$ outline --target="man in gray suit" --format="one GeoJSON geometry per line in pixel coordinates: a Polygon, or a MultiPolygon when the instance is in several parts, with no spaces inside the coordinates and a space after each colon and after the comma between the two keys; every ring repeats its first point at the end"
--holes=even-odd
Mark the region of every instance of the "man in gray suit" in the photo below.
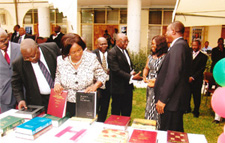
{"type": "Polygon", "coordinates": [[[4,29],[0,28],[0,50],[1,48],[0,57],[0,81],[1,85],[0,86],[0,105],[1,111],[2,113],[6,111],[15,107],[16,101],[14,96],[13,96],[11,84],[11,79],[13,71],[12,68],[12,63],[20,54],[20,45],[9,41],[9,37],[7,33],[6,33],[4,29]]]}

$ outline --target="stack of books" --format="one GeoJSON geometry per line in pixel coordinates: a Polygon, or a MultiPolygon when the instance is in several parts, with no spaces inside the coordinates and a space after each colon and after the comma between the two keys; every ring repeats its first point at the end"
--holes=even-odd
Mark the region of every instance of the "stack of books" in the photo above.
{"type": "Polygon", "coordinates": [[[145,129],[156,130],[156,120],[151,120],[143,119],[135,118],[132,123],[131,127],[133,128],[140,129],[145,129]]]}
{"type": "Polygon", "coordinates": [[[52,120],[52,126],[54,127],[58,127],[63,124],[63,123],[69,119],[69,118],[70,117],[66,116],[62,118],[61,118],[47,114],[46,114],[42,117],[47,118],[48,118],[52,120]]]}
{"type": "Polygon", "coordinates": [[[188,138],[187,133],[183,132],[180,132],[168,130],[167,133],[167,143],[189,143],[189,142],[188,138]]]}
{"type": "Polygon", "coordinates": [[[129,140],[129,143],[157,143],[157,132],[153,131],[140,130],[134,129],[131,136],[129,140]]]}
{"type": "Polygon", "coordinates": [[[7,132],[8,132],[14,128],[15,127],[21,124],[25,121],[24,118],[22,118],[11,116],[7,116],[1,119],[0,120],[0,132],[1,136],[3,136],[7,134],[7,132]]]}
{"type": "Polygon", "coordinates": [[[52,120],[47,118],[40,117],[36,117],[20,125],[15,128],[15,135],[16,137],[26,139],[33,140],[35,139],[46,132],[52,128],[52,120]]]}
{"type": "Polygon", "coordinates": [[[124,116],[114,115],[110,115],[110,116],[104,123],[104,127],[107,128],[117,129],[122,130],[126,130],[130,122],[130,117],[124,116]]]}
{"type": "Polygon", "coordinates": [[[27,119],[31,119],[37,116],[43,112],[44,112],[44,106],[32,105],[28,105],[26,110],[24,107],[23,109],[16,112],[15,112],[14,116],[27,119]]]}
{"type": "Polygon", "coordinates": [[[90,125],[96,121],[97,121],[97,116],[93,119],[87,118],[75,117],[71,117],[70,120],[79,122],[84,123],[86,123],[90,125]]]}

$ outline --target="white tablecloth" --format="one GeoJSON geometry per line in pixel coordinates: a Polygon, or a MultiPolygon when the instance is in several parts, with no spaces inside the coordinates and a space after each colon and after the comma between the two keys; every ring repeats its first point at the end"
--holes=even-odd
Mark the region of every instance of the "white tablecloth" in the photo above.
{"type": "MultiPolygon", "coordinates": [[[[50,130],[42,135],[36,139],[32,141],[18,138],[15,137],[15,132],[13,131],[9,132],[6,136],[0,137],[0,143],[50,143],[72,143],[76,142],[83,143],[94,143],[94,141],[98,136],[103,128],[104,123],[94,122],[91,126],[86,123],[81,123],[76,121],[68,120],[64,123],[64,124],[59,127],[58,128],[54,127],[50,130]],[[73,140],[71,139],[74,135],[73,131],[79,130],[82,129],[87,129],[86,131],[81,138],[77,140],[73,140]],[[56,135],[66,128],[69,128],[67,127],[72,127],[71,132],[67,132],[57,137],[56,135]]],[[[200,134],[188,134],[189,143],[207,143],[207,141],[204,135],[200,134]]],[[[166,143],[167,141],[167,132],[165,131],[156,131],[157,133],[157,137],[158,143],[166,143]]],[[[18,110],[12,109],[11,110],[4,113],[0,114],[0,118],[2,118],[8,115],[12,115],[18,110]]],[[[131,135],[133,130],[130,126],[127,130],[129,133],[129,135],[131,135]]]]}

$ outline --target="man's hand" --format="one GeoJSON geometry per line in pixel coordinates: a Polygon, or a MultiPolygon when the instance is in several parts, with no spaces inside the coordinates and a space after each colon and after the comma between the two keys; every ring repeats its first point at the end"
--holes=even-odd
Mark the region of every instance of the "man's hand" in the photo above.
{"type": "Polygon", "coordinates": [[[21,100],[18,105],[18,109],[21,110],[23,108],[27,109],[26,102],[23,100],[21,100]]]}
{"type": "Polygon", "coordinates": [[[164,112],[164,108],[166,104],[162,102],[159,100],[158,101],[156,104],[156,109],[159,114],[163,114],[164,112]]]}
{"type": "Polygon", "coordinates": [[[140,76],[141,72],[140,70],[139,73],[135,74],[132,79],[133,80],[141,80],[144,79],[140,76]]]}
{"type": "Polygon", "coordinates": [[[156,79],[152,79],[148,80],[148,86],[150,87],[154,87],[156,79]]]}

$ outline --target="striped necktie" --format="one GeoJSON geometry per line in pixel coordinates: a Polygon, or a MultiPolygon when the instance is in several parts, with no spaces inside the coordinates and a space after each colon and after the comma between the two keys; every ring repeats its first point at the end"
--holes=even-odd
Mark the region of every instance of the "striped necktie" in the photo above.
{"type": "Polygon", "coordinates": [[[52,88],[54,87],[54,83],[50,73],[49,72],[43,63],[39,60],[38,63],[41,70],[48,83],[51,89],[52,88]]]}

